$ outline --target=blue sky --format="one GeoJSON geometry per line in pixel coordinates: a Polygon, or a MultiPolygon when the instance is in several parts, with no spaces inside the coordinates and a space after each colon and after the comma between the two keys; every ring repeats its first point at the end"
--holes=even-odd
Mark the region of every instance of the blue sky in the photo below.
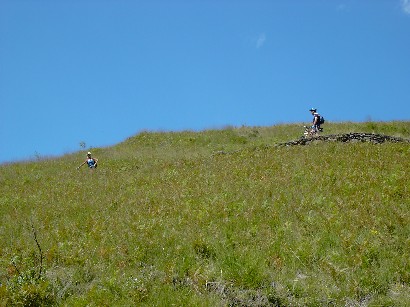
{"type": "Polygon", "coordinates": [[[237,126],[268,126],[284,123],[307,122],[311,120],[308,108],[315,107],[329,121],[410,120],[410,0],[177,0],[116,1],[98,0],[0,0],[0,162],[9,162],[41,156],[59,155],[80,150],[80,141],[94,147],[114,145],[141,131],[162,131],[199,130],[237,126]]]}

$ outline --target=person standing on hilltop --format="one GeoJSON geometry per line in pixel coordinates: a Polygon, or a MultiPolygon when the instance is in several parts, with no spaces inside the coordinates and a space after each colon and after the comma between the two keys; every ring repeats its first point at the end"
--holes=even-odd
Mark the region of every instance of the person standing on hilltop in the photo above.
{"type": "Polygon", "coordinates": [[[81,165],[76,168],[79,169],[85,164],[87,164],[90,169],[94,169],[98,167],[97,166],[98,159],[94,158],[91,157],[91,152],[88,152],[87,154],[87,158],[81,165]]]}
{"type": "Polygon", "coordinates": [[[308,111],[310,111],[313,117],[312,124],[312,129],[315,133],[320,131],[320,132],[324,130],[321,127],[321,125],[324,121],[323,117],[318,113],[317,114],[317,110],[318,109],[312,108],[308,111]]]}

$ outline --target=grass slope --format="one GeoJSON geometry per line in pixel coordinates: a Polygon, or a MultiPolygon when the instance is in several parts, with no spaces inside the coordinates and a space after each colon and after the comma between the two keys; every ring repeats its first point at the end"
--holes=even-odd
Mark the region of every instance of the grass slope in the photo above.
{"type": "MultiPolygon", "coordinates": [[[[387,143],[376,145],[369,143],[319,143],[307,146],[279,147],[272,145],[300,137],[302,131],[301,124],[267,127],[246,127],[196,132],[143,132],[114,147],[91,149],[101,164],[96,171],[75,168],[84,160],[84,151],[56,159],[0,165],[0,305],[123,306],[226,306],[404,306],[410,304],[410,147],[408,143],[387,143]]],[[[372,132],[410,138],[410,122],[363,123],[327,123],[325,133],[372,132]]]]}

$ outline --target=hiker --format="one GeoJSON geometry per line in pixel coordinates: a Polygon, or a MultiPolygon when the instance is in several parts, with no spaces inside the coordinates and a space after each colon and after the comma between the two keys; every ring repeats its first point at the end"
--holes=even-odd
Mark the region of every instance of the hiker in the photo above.
{"type": "Polygon", "coordinates": [[[323,131],[322,127],[321,129],[321,124],[325,123],[324,122],[324,120],[322,116],[318,113],[317,114],[317,109],[313,108],[312,108],[308,111],[310,111],[313,117],[312,124],[311,129],[312,127],[313,132],[315,132],[315,133],[323,131]]]}
{"type": "Polygon", "coordinates": [[[90,169],[98,168],[97,167],[97,165],[98,159],[94,158],[91,157],[91,152],[88,152],[87,154],[87,158],[81,165],[76,168],[79,169],[85,164],[87,164],[90,169]]]}

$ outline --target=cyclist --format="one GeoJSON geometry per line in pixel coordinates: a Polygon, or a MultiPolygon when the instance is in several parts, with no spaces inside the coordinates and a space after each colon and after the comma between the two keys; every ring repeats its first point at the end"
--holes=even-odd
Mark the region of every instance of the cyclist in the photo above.
{"type": "Polygon", "coordinates": [[[312,124],[311,129],[312,127],[312,131],[316,133],[320,131],[320,132],[324,130],[321,127],[321,116],[318,112],[317,114],[317,109],[313,108],[312,108],[308,111],[310,111],[313,117],[312,124]]]}

